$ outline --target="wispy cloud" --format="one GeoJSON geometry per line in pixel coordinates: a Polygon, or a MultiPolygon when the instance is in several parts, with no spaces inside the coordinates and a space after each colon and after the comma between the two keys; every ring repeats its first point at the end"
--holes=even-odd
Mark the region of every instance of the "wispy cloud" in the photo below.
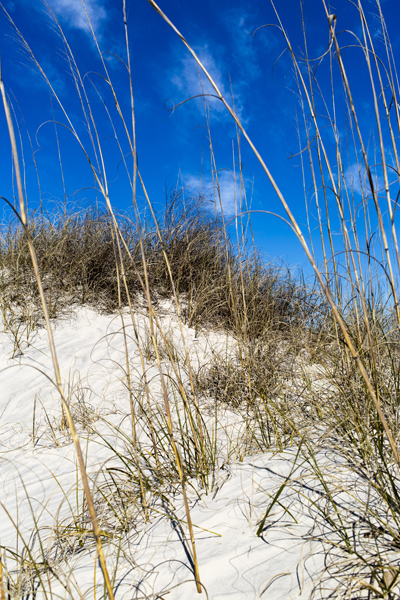
{"type": "MultiPolygon", "coordinates": [[[[371,188],[369,184],[369,181],[366,170],[363,164],[352,163],[348,168],[345,175],[345,178],[348,188],[353,190],[353,192],[361,196],[363,192],[365,197],[371,197],[371,188]]],[[[385,187],[383,174],[377,172],[377,167],[372,172],[373,180],[376,191],[380,194],[384,191],[385,187]]]]}
{"type": "MultiPolygon", "coordinates": [[[[233,217],[238,212],[245,210],[244,205],[244,191],[240,183],[240,179],[237,174],[234,182],[233,173],[227,170],[218,172],[218,179],[220,194],[218,192],[217,186],[211,175],[203,176],[201,180],[199,176],[191,175],[182,176],[184,185],[196,193],[200,191],[204,197],[210,201],[210,210],[215,211],[215,206],[219,214],[221,211],[221,203],[225,217],[233,217]]],[[[249,179],[245,178],[244,183],[247,199],[249,203],[251,190],[251,183],[249,179]]]]}
{"type": "MultiPolygon", "coordinates": [[[[247,125],[249,117],[248,112],[244,110],[244,106],[249,104],[247,97],[254,83],[262,74],[260,66],[260,45],[269,47],[274,44],[267,36],[260,36],[256,40],[252,35],[260,21],[256,14],[256,9],[252,11],[233,8],[224,12],[220,17],[220,30],[224,31],[219,37],[224,40],[224,48],[220,44],[220,39],[208,40],[208,43],[194,45],[194,50],[216,83],[227,102],[232,105],[230,78],[232,78],[232,86],[234,97],[235,112],[243,124],[247,125]]],[[[188,53],[183,59],[179,53],[179,59],[175,63],[170,80],[179,93],[179,100],[199,94],[215,94],[214,90],[203,73],[198,68],[194,59],[188,53]]],[[[220,100],[208,96],[207,101],[209,105],[211,115],[219,119],[231,119],[220,100]]],[[[198,111],[203,111],[203,100],[191,101],[198,111]]],[[[175,96],[173,100],[177,103],[175,96]]]]}
{"type": "Polygon", "coordinates": [[[356,163],[354,163],[348,167],[345,175],[345,179],[347,187],[357,194],[361,195],[362,189],[365,189],[364,182],[365,184],[365,169],[361,166],[356,163]]]}
{"type": "MultiPolygon", "coordinates": [[[[86,13],[81,0],[48,0],[49,5],[59,19],[65,24],[72,28],[89,32],[89,28],[86,13]]],[[[107,16],[106,10],[103,4],[103,0],[85,0],[85,5],[88,16],[96,33],[98,33],[107,16]]]]}
{"type": "Polygon", "coordinates": [[[246,75],[245,79],[247,83],[260,75],[261,71],[258,62],[258,54],[257,50],[259,45],[255,43],[255,40],[252,34],[256,27],[257,21],[254,20],[254,15],[238,9],[233,9],[224,15],[224,24],[230,35],[233,49],[233,54],[235,61],[240,63],[246,75]]]}
{"type": "MultiPolygon", "coordinates": [[[[178,92],[182,95],[180,101],[190,97],[202,94],[211,94],[206,99],[211,114],[219,119],[229,117],[226,109],[222,103],[216,96],[216,92],[206,77],[197,65],[192,56],[187,55],[180,60],[178,65],[174,69],[170,77],[170,81],[178,92]]],[[[221,57],[215,57],[216,51],[212,52],[208,44],[205,44],[194,48],[202,63],[217,85],[221,93],[228,102],[231,103],[231,93],[224,82],[223,69],[223,62],[221,57]]],[[[241,119],[243,110],[240,98],[235,97],[235,111],[241,119]]],[[[198,110],[204,111],[203,98],[192,101],[198,110]]]]}

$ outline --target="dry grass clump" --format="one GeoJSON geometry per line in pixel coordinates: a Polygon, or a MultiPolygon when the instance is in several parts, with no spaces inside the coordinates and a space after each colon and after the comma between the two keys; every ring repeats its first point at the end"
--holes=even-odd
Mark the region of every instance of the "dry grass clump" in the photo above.
{"type": "MultiPolygon", "coordinates": [[[[125,244],[119,248],[110,216],[104,211],[88,208],[70,214],[60,213],[45,215],[34,213],[30,220],[29,230],[35,249],[51,316],[55,317],[73,305],[87,304],[108,312],[128,303],[125,287],[122,283],[120,261],[122,256],[125,278],[131,298],[143,292],[140,280],[145,281],[144,264],[146,268],[149,288],[153,302],[162,297],[171,298],[173,291],[171,279],[178,298],[182,301],[183,315],[190,326],[214,325],[231,331],[240,337],[258,339],[270,334],[271,330],[287,330],[315,318],[318,301],[315,293],[279,265],[266,264],[260,256],[239,257],[234,251],[233,243],[226,239],[222,222],[208,211],[202,198],[183,200],[179,193],[174,193],[167,203],[164,213],[159,216],[158,232],[145,223],[139,230],[128,217],[118,217],[118,225],[125,244]]],[[[15,325],[32,318],[37,324],[40,319],[40,304],[26,237],[21,228],[9,222],[3,222],[0,240],[1,303],[5,324],[15,325]]]]}
{"type": "MultiPolygon", "coordinates": [[[[374,405],[366,389],[365,382],[351,356],[343,339],[339,335],[336,343],[331,342],[312,354],[313,364],[319,364],[320,371],[329,385],[330,391],[328,401],[323,403],[324,409],[332,411],[332,421],[336,420],[334,428],[339,437],[350,435],[352,437],[361,436],[360,443],[366,434],[375,443],[380,437],[379,433],[385,438],[384,431],[374,405]]],[[[396,438],[399,415],[400,383],[399,371],[400,363],[400,348],[392,311],[381,306],[380,310],[375,310],[372,318],[367,321],[359,321],[353,311],[349,311],[345,318],[347,328],[367,374],[371,381],[383,412],[396,438]]]]}
{"type": "MultiPolygon", "coordinates": [[[[85,303],[96,299],[97,305],[101,307],[103,295],[98,293],[112,282],[107,280],[115,271],[112,239],[105,215],[96,214],[89,210],[72,216],[54,215],[47,216],[34,214],[29,227],[30,233],[36,249],[39,266],[43,277],[43,283],[51,310],[51,315],[55,316],[72,303],[85,303]]],[[[10,306],[16,305],[23,309],[27,303],[38,303],[38,293],[34,284],[34,274],[25,235],[21,228],[12,224],[3,223],[1,239],[1,253],[2,291],[3,303],[8,302],[10,306]]]]}
{"type": "Polygon", "coordinates": [[[259,401],[260,396],[271,397],[276,390],[280,377],[278,361],[274,353],[258,352],[258,359],[253,356],[247,361],[242,361],[237,353],[233,356],[225,357],[216,355],[210,364],[204,364],[197,375],[196,382],[199,393],[212,397],[217,402],[233,408],[239,408],[245,405],[249,408],[259,401]]]}
{"type": "MultiPolygon", "coordinates": [[[[29,230],[36,249],[38,262],[49,304],[52,309],[51,313],[54,317],[71,304],[90,304],[104,310],[111,310],[117,306],[117,274],[115,254],[115,242],[109,218],[106,212],[89,208],[67,215],[60,213],[44,214],[34,213],[30,221],[29,230]]],[[[3,294],[11,304],[22,305],[28,295],[30,302],[37,302],[37,293],[34,283],[34,275],[25,234],[20,227],[7,223],[3,223],[1,239],[0,260],[2,274],[3,294]]],[[[130,246],[134,252],[137,243],[134,229],[121,220],[121,224],[130,246]]]]}

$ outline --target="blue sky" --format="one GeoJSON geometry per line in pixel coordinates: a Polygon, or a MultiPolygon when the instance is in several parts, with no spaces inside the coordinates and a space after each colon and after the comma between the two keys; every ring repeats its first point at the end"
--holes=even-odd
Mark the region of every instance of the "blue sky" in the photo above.
{"type": "MultiPolygon", "coordinates": [[[[300,224],[307,224],[301,164],[298,156],[299,144],[296,115],[301,119],[292,64],[287,53],[276,62],[285,46],[282,34],[276,28],[266,27],[253,34],[258,27],[277,20],[270,2],[258,0],[160,0],[159,5],[194,48],[230,102],[232,87],[236,111],[250,136],[263,157],[300,224]]],[[[202,98],[192,100],[171,111],[173,106],[201,92],[198,73],[194,60],[177,37],[146,0],[127,0],[139,166],[152,201],[161,210],[165,200],[165,190],[178,184],[188,186],[186,193],[202,191],[213,200],[213,179],[202,98]]],[[[27,198],[31,208],[37,206],[40,198],[48,208],[64,201],[63,179],[69,204],[94,201],[93,175],[73,135],[62,125],[57,126],[58,146],[54,121],[66,125],[66,118],[23,47],[4,13],[0,12],[0,47],[3,77],[13,108],[24,149],[27,198]],[[40,195],[33,157],[37,163],[40,179],[40,195]]],[[[131,195],[120,152],[104,106],[110,111],[124,154],[129,150],[109,87],[101,76],[104,72],[80,0],[47,0],[59,20],[85,82],[105,158],[112,205],[121,210],[131,207],[131,195]]],[[[25,38],[48,77],[82,140],[90,148],[89,140],[79,99],[61,39],[45,5],[38,0],[5,0],[3,5],[25,38]]],[[[122,15],[122,0],[87,0],[86,6],[123,112],[129,121],[130,109],[129,84],[125,68],[115,55],[127,60],[122,15]]],[[[233,164],[237,175],[239,162],[235,126],[219,100],[208,98],[211,132],[220,182],[225,215],[229,220],[234,214],[233,164]]],[[[256,212],[252,219],[257,245],[271,258],[281,257],[290,265],[305,264],[300,244],[285,223],[277,217],[256,212]]],[[[242,139],[241,158],[246,195],[254,210],[265,210],[285,216],[273,189],[246,143],[242,139]]],[[[372,100],[359,48],[348,48],[344,53],[361,124],[373,132],[372,100]]],[[[303,0],[309,54],[315,57],[326,49],[329,38],[328,24],[321,0],[303,0]]],[[[294,48],[304,47],[299,0],[276,0],[276,7],[294,48]]],[[[13,199],[12,168],[5,119],[1,112],[2,156],[0,167],[1,195],[13,199]]],[[[330,10],[338,15],[337,30],[349,29],[361,33],[354,6],[346,0],[336,0],[330,10]]],[[[400,39],[396,30],[400,17],[399,0],[385,0],[382,4],[395,54],[400,51],[400,39]]],[[[376,3],[368,0],[363,2],[378,45],[381,33],[376,16],[376,3]]],[[[319,67],[320,84],[329,91],[329,62],[327,68],[319,67]]],[[[343,44],[355,44],[352,37],[344,32],[340,38],[343,44]]],[[[143,192],[138,189],[138,201],[144,204],[143,192]]],[[[203,77],[203,91],[210,92],[209,86],[203,77]]],[[[307,174],[306,189],[311,184],[307,174]]],[[[350,158],[349,173],[354,166],[350,158]]]]}

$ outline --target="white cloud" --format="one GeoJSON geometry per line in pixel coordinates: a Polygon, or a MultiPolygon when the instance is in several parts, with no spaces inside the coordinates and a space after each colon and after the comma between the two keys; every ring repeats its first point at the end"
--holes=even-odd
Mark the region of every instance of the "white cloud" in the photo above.
{"type": "Polygon", "coordinates": [[[224,16],[225,25],[231,36],[234,49],[234,55],[235,61],[240,62],[245,70],[247,82],[259,76],[261,72],[258,62],[258,54],[257,50],[258,46],[252,34],[256,28],[258,21],[255,19],[253,14],[249,14],[241,10],[233,9],[224,16]]]}
{"type": "MultiPolygon", "coordinates": [[[[187,54],[180,61],[179,65],[172,73],[170,80],[175,87],[182,95],[181,101],[187,98],[201,94],[211,94],[211,96],[206,97],[206,101],[209,106],[211,115],[219,118],[226,117],[230,117],[223,103],[217,98],[212,96],[216,96],[216,92],[191,55],[187,54]]],[[[217,85],[221,93],[229,104],[232,104],[230,90],[224,85],[222,71],[217,62],[208,45],[208,44],[194,48],[197,55],[217,85]]],[[[242,118],[242,106],[239,98],[235,98],[235,110],[240,119],[242,118]]],[[[193,101],[197,109],[203,112],[204,108],[203,99],[200,98],[193,101]]]]}
{"type": "MultiPolygon", "coordinates": [[[[216,179],[209,175],[203,176],[201,180],[198,176],[188,175],[183,177],[183,181],[184,185],[196,193],[201,190],[202,195],[206,198],[210,200],[209,208],[213,211],[217,208],[217,212],[221,214],[220,200],[221,198],[222,209],[225,217],[229,218],[240,212],[241,210],[245,210],[244,193],[240,180],[240,174],[236,173],[236,181],[234,181],[233,174],[230,170],[218,171],[218,180],[220,192],[220,199],[218,192],[216,179]]],[[[247,202],[250,203],[251,183],[247,178],[244,178],[244,184],[246,191],[247,202]]]]}
{"type": "Polygon", "coordinates": [[[356,193],[361,195],[362,187],[364,188],[365,176],[365,170],[360,166],[356,163],[352,163],[347,170],[345,176],[346,184],[350,190],[356,193]]]}
{"type": "MultiPolygon", "coordinates": [[[[88,32],[90,31],[84,7],[81,0],[48,0],[49,5],[59,19],[70,27],[88,32]]],[[[107,14],[101,0],[85,0],[85,7],[94,30],[96,33],[100,28],[102,23],[106,18],[107,14]]]]}
{"type": "MultiPolygon", "coordinates": [[[[345,176],[346,183],[349,189],[352,189],[354,193],[361,195],[362,191],[366,197],[371,196],[371,190],[364,164],[354,163],[348,167],[345,176]]],[[[375,173],[372,169],[373,181],[377,192],[380,193],[384,190],[384,180],[383,175],[375,173]]]]}

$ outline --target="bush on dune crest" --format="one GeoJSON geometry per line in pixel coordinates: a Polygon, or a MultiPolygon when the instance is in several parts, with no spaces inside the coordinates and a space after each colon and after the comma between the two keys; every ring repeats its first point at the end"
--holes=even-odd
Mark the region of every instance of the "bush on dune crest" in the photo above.
{"type": "MultiPolygon", "coordinates": [[[[182,199],[180,193],[172,193],[158,222],[159,235],[154,229],[144,223],[139,229],[128,216],[119,216],[118,225],[126,245],[121,249],[126,279],[131,297],[144,294],[138,275],[144,280],[143,251],[152,300],[172,297],[171,275],[176,292],[182,301],[183,314],[190,325],[214,325],[240,335],[245,327],[247,336],[252,339],[262,338],[271,328],[276,331],[287,331],[296,324],[300,326],[311,319],[317,321],[316,309],[323,315],[324,309],[314,290],[307,289],[306,285],[291,275],[290,270],[278,264],[267,264],[260,255],[252,253],[243,257],[235,253],[233,242],[226,238],[222,221],[214,216],[205,208],[203,199],[182,199]]],[[[34,244],[46,294],[54,316],[74,304],[87,304],[102,311],[113,311],[119,307],[118,272],[118,249],[108,212],[87,208],[68,215],[63,213],[44,215],[34,214],[30,220],[29,230],[34,244]]],[[[40,300],[34,281],[34,274],[26,238],[22,229],[3,221],[0,236],[0,266],[2,274],[2,303],[17,306],[23,311],[23,303],[33,303],[38,309],[40,300]]],[[[120,284],[121,302],[126,305],[127,299],[124,287],[120,284]]]]}

